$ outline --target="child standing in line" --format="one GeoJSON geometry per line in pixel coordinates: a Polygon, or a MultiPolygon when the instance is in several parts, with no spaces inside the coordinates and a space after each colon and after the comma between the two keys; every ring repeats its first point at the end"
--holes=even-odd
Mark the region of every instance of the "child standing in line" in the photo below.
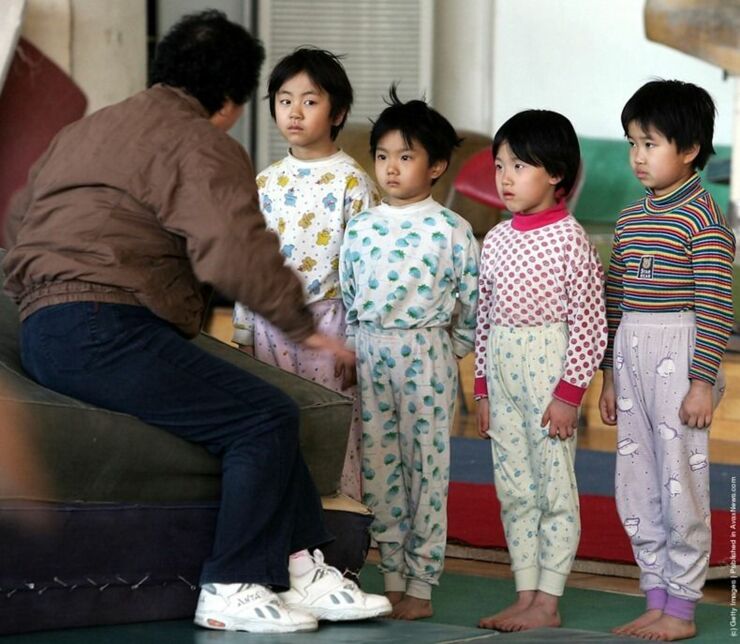
{"type": "MultiPolygon", "coordinates": [[[[340,248],[346,223],[351,216],[377,203],[379,196],[373,182],[356,161],[337,148],[335,140],[345,122],[353,100],[352,86],[338,58],[326,50],[300,48],[280,61],[272,71],[268,87],[271,114],[290,148],[287,156],[261,172],[257,178],[261,208],[269,228],[279,234],[282,253],[303,281],[307,300],[318,330],[330,336],[344,336],[345,314],[340,295],[338,268],[340,248]]],[[[237,302],[233,314],[234,342],[260,360],[352,396],[355,389],[347,389],[355,374],[335,373],[335,365],[326,355],[293,342],[272,325],[237,302]]],[[[358,403],[355,408],[341,481],[341,491],[358,501],[361,497],[360,446],[362,433],[358,403]]]]}
{"type": "Polygon", "coordinates": [[[604,380],[599,409],[605,423],[618,426],[615,492],[618,510],[641,571],[640,585],[648,600],[645,614],[614,631],[646,639],[676,640],[695,636],[694,610],[706,578],[710,547],[710,511],[708,453],[708,429],[722,388],[720,365],[732,327],[732,282],[735,239],[715,201],[702,186],[697,170],[703,168],[713,151],[715,105],[706,91],[687,82],[658,80],[647,83],[633,95],[622,110],[621,120],[630,148],[630,164],[638,180],[648,189],[644,198],[622,211],[617,222],[606,289],[610,341],[603,364],[604,380]]]}
{"type": "Polygon", "coordinates": [[[432,184],[444,173],[459,139],[451,123],[421,100],[401,102],[392,86],[389,105],[381,114],[371,130],[370,145],[375,161],[376,176],[387,197],[380,205],[353,218],[348,225],[341,256],[341,285],[347,311],[349,344],[356,347],[363,427],[363,501],[376,512],[371,531],[379,547],[386,594],[394,606],[392,617],[411,620],[432,615],[432,586],[437,584],[443,567],[447,533],[446,505],[449,477],[449,438],[458,387],[458,366],[455,360],[473,349],[479,249],[470,226],[462,217],[444,208],[431,197],[432,184]],[[458,303],[460,314],[452,315],[458,303]]]}
{"type": "Polygon", "coordinates": [[[486,235],[482,250],[476,337],[475,389],[480,437],[491,439],[496,488],[517,592],[517,602],[502,611],[480,620],[479,626],[508,632],[560,625],[558,607],[580,538],[579,506],[574,467],[579,404],[602,358],[607,337],[602,270],[598,256],[582,227],[567,209],[564,198],[574,186],[580,162],[579,142],[570,121],[556,112],[530,109],[512,116],[496,133],[493,143],[497,188],[513,218],[499,224],[486,235]]]}

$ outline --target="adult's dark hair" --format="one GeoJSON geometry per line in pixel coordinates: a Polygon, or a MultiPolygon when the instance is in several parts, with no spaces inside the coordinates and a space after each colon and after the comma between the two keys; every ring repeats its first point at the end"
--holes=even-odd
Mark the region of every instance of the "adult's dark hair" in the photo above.
{"type": "Polygon", "coordinates": [[[693,162],[693,169],[702,169],[715,151],[712,144],[716,108],[713,100],[706,90],[693,84],[676,80],[664,80],[660,79],[646,83],[626,102],[621,114],[621,121],[625,135],[628,136],[629,123],[636,122],[644,132],[652,127],[676,145],[678,152],[688,151],[693,145],[698,144],[699,152],[693,162]]]}
{"type": "Polygon", "coordinates": [[[375,156],[379,140],[389,132],[399,131],[410,148],[415,140],[426,150],[430,165],[442,160],[449,163],[453,150],[463,142],[447,119],[431,107],[423,100],[411,100],[404,103],[398,97],[396,84],[392,84],[389,91],[389,98],[385,101],[388,106],[373,123],[370,136],[370,155],[375,156]]]}
{"type": "Polygon", "coordinates": [[[558,194],[564,197],[570,193],[575,183],[580,165],[580,148],[577,136],[572,124],[564,115],[548,110],[525,110],[514,115],[503,124],[495,134],[492,146],[492,153],[495,158],[501,145],[507,143],[515,156],[525,163],[544,168],[550,176],[561,178],[556,187],[558,194]]]}
{"type": "Polygon", "coordinates": [[[185,16],[170,29],[157,46],[150,77],[150,86],[159,83],[183,89],[196,98],[211,116],[218,111],[228,99],[239,105],[246,103],[258,85],[259,73],[266,54],[260,41],[252,36],[241,26],[228,20],[224,13],[213,9],[185,16]]]}
{"type": "Polygon", "coordinates": [[[330,119],[335,119],[338,115],[343,114],[342,121],[337,125],[333,125],[331,129],[331,139],[335,140],[345,123],[353,102],[353,90],[345,70],[338,56],[329,51],[311,47],[301,47],[280,60],[272,71],[268,83],[268,96],[271,115],[275,119],[275,99],[278,92],[284,83],[300,73],[306,73],[317,86],[329,96],[331,108],[330,119]]]}

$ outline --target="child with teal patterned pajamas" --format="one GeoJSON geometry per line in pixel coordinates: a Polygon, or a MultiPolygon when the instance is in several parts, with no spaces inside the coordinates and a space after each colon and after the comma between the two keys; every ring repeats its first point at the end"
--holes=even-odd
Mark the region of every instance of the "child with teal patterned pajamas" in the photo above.
{"type": "Polygon", "coordinates": [[[376,178],[387,195],[380,205],[356,216],[348,223],[340,258],[340,278],[347,315],[347,338],[356,350],[363,430],[363,501],[376,513],[371,531],[379,547],[386,594],[394,606],[393,617],[410,620],[432,615],[431,591],[442,572],[447,534],[446,505],[449,477],[449,437],[458,387],[457,360],[473,349],[477,296],[478,246],[468,222],[431,198],[431,185],[446,171],[452,151],[460,142],[449,121],[418,99],[401,104],[392,86],[390,103],[372,127],[370,143],[375,162],[376,178]]]}
{"type": "Polygon", "coordinates": [[[493,143],[497,189],[513,217],[490,230],[484,241],[481,259],[476,337],[476,373],[474,392],[478,405],[479,435],[491,440],[495,480],[518,599],[511,606],[479,621],[481,627],[505,631],[560,626],[558,606],[579,543],[580,529],[578,496],[574,468],[578,407],[604,353],[607,337],[602,268],[595,250],[582,227],[568,211],[564,199],[574,184],[580,161],[579,143],[572,125],[563,115],[544,110],[529,110],[512,116],[496,133],[493,143]]]}

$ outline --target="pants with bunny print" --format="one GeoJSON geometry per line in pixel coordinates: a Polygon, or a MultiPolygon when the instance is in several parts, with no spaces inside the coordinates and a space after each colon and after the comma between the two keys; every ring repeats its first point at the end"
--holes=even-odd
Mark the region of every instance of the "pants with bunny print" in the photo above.
{"type": "Polygon", "coordinates": [[[574,468],[576,436],[565,440],[549,437],[547,428],[541,427],[541,420],[563,371],[568,342],[567,324],[558,323],[539,327],[492,327],[487,344],[487,380],[490,410],[490,435],[496,488],[517,591],[540,590],[556,596],[561,596],[576,553],[580,537],[579,501],[574,468]]]}
{"type": "Polygon", "coordinates": [[[400,591],[421,599],[430,599],[432,586],[437,584],[443,568],[447,529],[446,503],[449,483],[449,440],[458,385],[458,368],[448,332],[443,328],[375,330],[367,325],[361,325],[357,334],[358,381],[362,408],[363,436],[363,501],[376,514],[370,530],[379,548],[386,591],[400,591]]]}
{"type": "MultiPolygon", "coordinates": [[[[688,375],[694,347],[695,321],[693,312],[647,313],[625,312],[614,340],[614,378],[617,407],[618,434],[615,491],[619,515],[631,542],[635,558],[641,570],[641,590],[659,588],[677,598],[696,601],[700,598],[707,571],[711,543],[708,446],[708,429],[691,429],[680,421],[678,412],[690,385],[688,375]]],[[[714,389],[714,403],[718,403],[723,387],[720,376],[714,389]]]]}
{"type": "MultiPolygon", "coordinates": [[[[362,428],[359,416],[359,402],[355,396],[355,388],[342,389],[341,380],[335,376],[335,363],[333,357],[327,353],[308,349],[290,340],[278,329],[256,314],[254,320],[254,334],[255,358],[322,385],[332,390],[355,398],[355,401],[340,486],[341,492],[356,500],[361,501],[360,447],[362,434],[362,428]]],[[[343,337],[345,328],[345,310],[340,299],[333,299],[317,302],[309,305],[317,330],[329,336],[343,337]]]]}

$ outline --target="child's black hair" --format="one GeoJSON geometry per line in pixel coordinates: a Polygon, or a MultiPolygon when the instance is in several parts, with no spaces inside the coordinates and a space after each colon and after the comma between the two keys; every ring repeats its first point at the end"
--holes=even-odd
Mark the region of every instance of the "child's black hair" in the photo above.
{"type": "Polygon", "coordinates": [[[290,54],[281,59],[272,70],[268,83],[268,93],[270,112],[275,119],[275,97],[284,83],[302,72],[307,74],[315,84],[329,96],[331,107],[330,116],[332,120],[343,113],[343,120],[337,125],[332,125],[331,132],[331,139],[335,140],[345,123],[353,102],[353,90],[345,70],[338,56],[329,51],[311,47],[300,47],[290,54]]]}
{"type": "Polygon", "coordinates": [[[413,100],[403,103],[398,97],[396,84],[392,84],[389,91],[389,97],[386,101],[387,106],[373,123],[370,136],[370,151],[374,159],[379,140],[388,132],[399,131],[407,145],[411,147],[413,141],[417,141],[427,152],[430,166],[441,160],[449,163],[453,150],[462,143],[454,128],[447,119],[431,107],[423,100],[413,100]]]}
{"type": "Polygon", "coordinates": [[[244,104],[254,91],[258,83],[260,70],[265,55],[261,42],[252,36],[240,25],[229,21],[222,11],[208,10],[198,13],[186,15],[172,27],[157,46],[149,81],[150,86],[159,83],[183,89],[196,98],[211,116],[222,108],[227,99],[238,105],[244,104]]]}
{"type": "Polygon", "coordinates": [[[565,198],[572,190],[578,174],[581,159],[578,138],[571,122],[564,115],[548,110],[525,110],[514,115],[503,124],[495,134],[492,146],[492,153],[495,158],[501,145],[507,143],[515,156],[525,163],[544,168],[550,176],[561,178],[556,187],[556,191],[565,198]]]}
{"type": "Polygon", "coordinates": [[[712,143],[716,110],[714,102],[706,90],[693,84],[676,80],[664,80],[660,79],[646,83],[626,102],[621,114],[621,121],[626,137],[629,124],[635,122],[646,132],[651,126],[667,139],[675,144],[678,152],[686,152],[696,143],[699,147],[699,152],[693,162],[693,169],[703,169],[709,158],[715,151],[712,143]]]}

